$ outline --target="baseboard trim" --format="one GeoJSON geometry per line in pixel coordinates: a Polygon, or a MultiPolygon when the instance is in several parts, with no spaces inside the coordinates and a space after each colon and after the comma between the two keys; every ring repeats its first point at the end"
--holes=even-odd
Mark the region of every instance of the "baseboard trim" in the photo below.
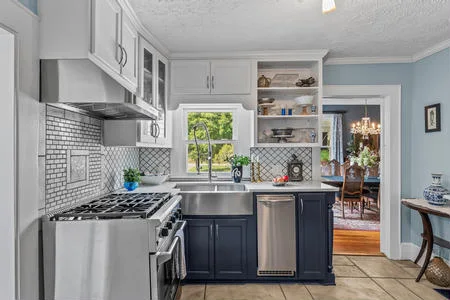
{"type": "MultiPolygon", "coordinates": [[[[412,243],[401,243],[401,258],[405,260],[409,260],[414,261],[416,258],[421,248],[417,245],[412,243]]],[[[424,261],[425,253],[424,254],[417,264],[421,266],[422,266],[424,261]]],[[[436,256],[439,256],[434,253],[432,253],[432,258],[436,256]]],[[[449,264],[449,261],[443,258],[446,263],[449,264]]]]}

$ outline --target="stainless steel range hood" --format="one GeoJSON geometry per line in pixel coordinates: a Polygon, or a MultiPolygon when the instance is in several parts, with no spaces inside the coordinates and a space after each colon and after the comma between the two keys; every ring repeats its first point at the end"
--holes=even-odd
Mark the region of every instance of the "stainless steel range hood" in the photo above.
{"type": "Polygon", "coordinates": [[[56,60],[41,60],[41,87],[40,92],[41,102],[66,105],[86,111],[90,114],[106,119],[119,119],[123,120],[130,119],[156,119],[158,116],[158,110],[146,102],[130,92],[122,86],[91,61],[87,59],[60,59],[56,60]]]}

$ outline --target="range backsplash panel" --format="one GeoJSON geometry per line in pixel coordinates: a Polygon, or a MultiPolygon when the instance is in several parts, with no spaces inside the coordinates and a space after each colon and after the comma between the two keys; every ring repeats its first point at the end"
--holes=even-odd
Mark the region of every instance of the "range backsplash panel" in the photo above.
{"type": "Polygon", "coordinates": [[[287,163],[292,160],[292,155],[295,154],[298,160],[303,162],[303,181],[312,181],[312,148],[293,148],[295,147],[287,148],[283,147],[271,148],[265,148],[255,147],[250,149],[250,154],[253,155],[259,156],[259,160],[261,165],[260,169],[261,173],[261,179],[264,181],[271,181],[275,177],[279,175],[287,175],[287,163]]]}
{"type": "Polygon", "coordinates": [[[139,168],[139,148],[127,147],[102,147],[102,140],[103,124],[102,120],[49,105],[41,104],[40,129],[39,175],[40,195],[40,209],[45,209],[45,212],[50,212],[87,199],[114,191],[122,187],[123,181],[123,169],[130,167],[139,168]]]}

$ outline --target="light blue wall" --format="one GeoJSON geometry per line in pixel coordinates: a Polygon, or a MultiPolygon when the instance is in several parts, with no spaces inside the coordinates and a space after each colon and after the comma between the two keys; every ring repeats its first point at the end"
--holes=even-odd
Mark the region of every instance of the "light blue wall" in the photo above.
{"type": "Polygon", "coordinates": [[[38,3],[37,5],[38,0],[19,0],[17,1],[21,3],[29,9],[35,14],[37,15],[38,13],[38,3]]]}
{"type": "MultiPolygon", "coordinates": [[[[450,100],[450,49],[446,49],[440,52],[419,61],[414,64],[413,76],[413,104],[411,114],[413,122],[411,122],[411,129],[413,133],[411,141],[411,196],[417,197],[421,197],[423,189],[430,184],[431,180],[430,172],[440,172],[444,173],[443,182],[444,187],[450,188],[450,100]],[[441,132],[424,133],[424,106],[436,103],[441,103],[441,132]]],[[[450,240],[450,220],[442,218],[431,218],[435,235],[450,240]]],[[[413,243],[420,245],[422,228],[419,214],[412,210],[411,215],[411,231],[410,236],[413,243]]],[[[446,258],[450,258],[450,251],[436,246],[434,247],[435,253],[446,258]]]]}
{"type": "MultiPolygon", "coordinates": [[[[329,65],[324,67],[324,84],[331,85],[356,85],[401,84],[402,90],[402,197],[421,197],[423,189],[431,182],[430,173],[440,171],[444,173],[444,186],[450,188],[450,156],[445,155],[450,152],[450,122],[448,118],[450,114],[450,48],[411,64],[379,64],[357,65],[329,65]],[[441,132],[424,134],[424,106],[435,103],[441,103],[441,132]]],[[[422,230],[421,221],[418,213],[402,207],[402,242],[412,242],[419,246],[421,242],[420,234],[422,230]]],[[[450,220],[439,218],[432,218],[433,227],[436,234],[450,240],[450,220]]],[[[436,247],[434,252],[450,260],[450,251],[436,247]]]]}
{"type": "MultiPolygon", "coordinates": [[[[411,159],[410,152],[410,121],[412,101],[413,85],[413,64],[369,64],[365,65],[325,65],[323,76],[325,85],[401,85],[402,99],[402,188],[401,186],[402,195],[408,196],[410,191],[410,184],[411,180],[410,175],[411,171],[410,164],[411,159]]],[[[402,207],[402,241],[406,242],[410,240],[410,235],[409,224],[411,215],[409,209],[402,207]]]]}

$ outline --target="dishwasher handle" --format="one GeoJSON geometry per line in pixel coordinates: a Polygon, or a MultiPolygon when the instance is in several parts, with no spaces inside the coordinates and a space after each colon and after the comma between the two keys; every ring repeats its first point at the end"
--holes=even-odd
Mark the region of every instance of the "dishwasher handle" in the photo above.
{"type": "Polygon", "coordinates": [[[257,197],[257,201],[263,203],[278,203],[295,201],[295,196],[290,194],[286,195],[258,195],[257,197]]]}

